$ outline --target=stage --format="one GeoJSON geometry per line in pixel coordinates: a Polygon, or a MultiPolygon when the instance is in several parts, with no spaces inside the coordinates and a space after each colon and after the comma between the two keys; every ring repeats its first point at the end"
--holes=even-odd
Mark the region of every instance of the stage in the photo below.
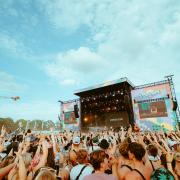
{"type": "Polygon", "coordinates": [[[129,124],[133,124],[134,122],[133,115],[133,111],[131,99],[131,91],[133,88],[133,84],[126,78],[122,78],[117,81],[113,81],[93,87],[91,87],[84,89],[75,92],[75,95],[79,96],[80,102],[80,111],[79,111],[81,119],[81,129],[83,130],[93,127],[104,127],[111,128],[109,127],[117,128],[122,126],[125,127],[129,126],[129,124]]]}
{"type": "Polygon", "coordinates": [[[135,123],[143,130],[153,130],[157,131],[162,130],[174,130],[178,129],[179,119],[180,116],[178,104],[176,98],[172,80],[172,78],[161,81],[156,82],[138,86],[136,86],[130,82],[127,78],[120,78],[120,79],[113,81],[79,90],[73,93],[80,98],[68,101],[61,102],[61,119],[64,125],[64,128],[71,129],[88,130],[97,128],[101,129],[106,128],[120,128],[121,126],[126,127],[135,123]]]}

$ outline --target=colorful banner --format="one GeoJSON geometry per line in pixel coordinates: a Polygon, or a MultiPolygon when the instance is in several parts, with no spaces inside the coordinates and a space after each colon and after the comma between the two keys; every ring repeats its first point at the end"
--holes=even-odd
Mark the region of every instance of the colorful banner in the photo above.
{"type": "Polygon", "coordinates": [[[136,122],[141,128],[145,130],[175,130],[177,125],[177,118],[176,114],[172,109],[173,101],[172,103],[171,89],[169,83],[162,83],[164,84],[155,85],[138,89],[132,90],[132,93],[131,91],[133,105],[134,117],[136,122]]]}

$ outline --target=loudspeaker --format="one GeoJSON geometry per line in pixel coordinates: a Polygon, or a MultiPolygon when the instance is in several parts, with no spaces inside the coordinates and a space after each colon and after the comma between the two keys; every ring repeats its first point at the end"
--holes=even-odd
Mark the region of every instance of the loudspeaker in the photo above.
{"type": "Polygon", "coordinates": [[[78,104],[74,105],[74,110],[75,118],[79,118],[79,112],[78,114],[79,108],[78,110],[78,105],[76,105],[78,104]]]}
{"type": "Polygon", "coordinates": [[[175,111],[176,111],[177,107],[177,101],[173,101],[173,106],[172,110],[175,111]]]}

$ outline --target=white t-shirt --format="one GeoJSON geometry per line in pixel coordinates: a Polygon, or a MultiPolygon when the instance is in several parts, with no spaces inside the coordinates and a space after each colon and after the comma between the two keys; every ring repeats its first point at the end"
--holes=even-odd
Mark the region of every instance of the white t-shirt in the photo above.
{"type": "MultiPolygon", "coordinates": [[[[75,166],[71,169],[70,175],[70,179],[72,180],[76,180],[77,177],[82,169],[85,165],[86,164],[79,164],[75,166]]],[[[92,166],[88,165],[84,168],[84,169],[79,177],[79,180],[83,180],[84,177],[88,175],[92,174],[93,170],[94,170],[92,166]]]]}

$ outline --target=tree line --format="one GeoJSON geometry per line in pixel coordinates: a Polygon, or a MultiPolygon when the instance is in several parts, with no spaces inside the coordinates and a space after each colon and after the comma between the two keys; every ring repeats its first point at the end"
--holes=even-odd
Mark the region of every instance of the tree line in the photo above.
{"type": "Polygon", "coordinates": [[[24,129],[30,129],[39,131],[46,130],[50,130],[52,128],[55,130],[60,130],[62,128],[62,124],[59,123],[61,122],[53,122],[52,120],[48,120],[46,121],[37,119],[33,120],[28,120],[22,119],[16,120],[16,121],[11,118],[0,118],[0,128],[1,130],[2,126],[6,127],[7,131],[11,132],[19,128],[20,127],[24,129]]]}

